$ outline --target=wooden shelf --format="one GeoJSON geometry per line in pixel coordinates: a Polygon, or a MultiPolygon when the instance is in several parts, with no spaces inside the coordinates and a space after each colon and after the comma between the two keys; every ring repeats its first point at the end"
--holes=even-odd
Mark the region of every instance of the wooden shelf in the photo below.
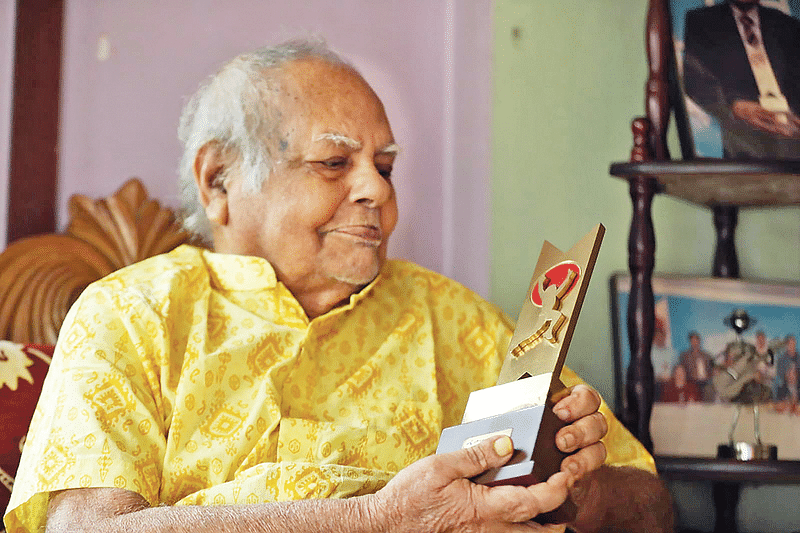
{"type": "Polygon", "coordinates": [[[665,478],[677,480],[766,484],[800,484],[800,461],[739,461],[731,459],[724,459],[689,457],[673,457],[659,456],[655,458],[658,471],[665,478]]]}
{"type": "Polygon", "coordinates": [[[642,176],[652,178],[658,182],[657,191],[700,205],[711,207],[718,206],[759,207],[800,205],[800,161],[727,161],[715,160],[683,160],[677,161],[625,162],[613,163],[610,168],[610,174],[628,180],[642,176]]]}

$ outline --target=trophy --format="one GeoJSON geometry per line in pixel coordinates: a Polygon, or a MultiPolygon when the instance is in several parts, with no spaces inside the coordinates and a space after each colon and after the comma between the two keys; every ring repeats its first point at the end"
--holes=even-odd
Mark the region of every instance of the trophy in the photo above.
{"type": "Polygon", "coordinates": [[[743,309],[737,309],[723,321],[736,332],[736,340],[727,345],[724,352],[724,361],[713,377],[714,388],[721,399],[736,404],[733,420],[730,427],[728,443],[718,445],[717,457],[742,461],[753,460],[777,460],[777,446],[762,442],[760,428],[760,404],[769,401],[772,395],[771,387],[763,382],[762,368],[771,367],[775,362],[774,352],[780,347],[780,343],[767,344],[764,334],[756,335],[757,345],[745,341],[742,334],[757,322],[743,309]],[[735,441],[734,437],[742,409],[746,405],[752,406],[755,442],[735,441]]]}
{"type": "MultiPolygon", "coordinates": [[[[568,391],[559,378],[605,230],[599,223],[565,254],[545,240],[513,335],[496,386],[472,392],[469,397],[461,424],[443,430],[436,453],[444,453],[475,445],[488,438],[499,435],[511,436],[515,448],[511,459],[502,467],[491,469],[474,478],[474,482],[491,486],[512,484],[527,486],[544,481],[559,470],[564,454],[555,446],[555,434],[565,424],[553,412],[553,407],[568,391]]],[[[569,499],[561,507],[536,519],[543,523],[563,523],[573,519],[576,511],[574,503],[569,499]]]]}

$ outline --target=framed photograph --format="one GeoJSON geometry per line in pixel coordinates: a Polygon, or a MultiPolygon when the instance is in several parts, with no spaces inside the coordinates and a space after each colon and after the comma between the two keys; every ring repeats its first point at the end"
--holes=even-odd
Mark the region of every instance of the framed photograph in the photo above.
{"type": "Polygon", "coordinates": [[[800,160],[800,15],[800,0],[667,0],[669,9],[675,55],[673,84],[676,118],[684,159],[703,158],[789,160],[800,160]]]}
{"type": "MultiPolygon", "coordinates": [[[[800,284],[761,282],[716,278],[654,276],[652,281],[655,299],[655,326],[651,357],[655,375],[655,402],[650,423],[655,455],[670,456],[715,457],[718,445],[728,443],[732,430],[736,441],[754,442],[755,423],[753,406],[758,405],[761,436],[764,442],[777,445],[779,459],[800,459],[800,350],[796,344],[800,332],[800,284]]],[[[627,309],[630,290],[629,273],[617,273],[611,277],[611,291],[617,406],[622,406],[625,378],[630,359],[627,330],[627,309]]]]}

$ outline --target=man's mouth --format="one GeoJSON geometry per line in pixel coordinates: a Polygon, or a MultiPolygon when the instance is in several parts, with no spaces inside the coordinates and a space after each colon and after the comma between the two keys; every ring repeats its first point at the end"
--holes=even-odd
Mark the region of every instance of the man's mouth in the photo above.
{"type": "Polygon", "coordinates": [[[382,241],[382,234],[381,230],[378,226],[370,225],[348,225],[321,232],[323,236],[329,234],[336,234],[347,238],[351,238],[358,242],[358,244],[376,247],[380,245],[382,241]]]}

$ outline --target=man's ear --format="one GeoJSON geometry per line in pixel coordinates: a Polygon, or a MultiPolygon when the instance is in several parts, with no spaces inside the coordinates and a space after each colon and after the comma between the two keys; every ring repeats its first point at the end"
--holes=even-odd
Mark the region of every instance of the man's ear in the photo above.
{"type": "Polygon", "coordinates": [[[224,150],[219,142],[212,141],[205,144],[198,151],[194,163],[194,175],[197,186],[200,201],[204,207],[207,217],[212,223],[222,226],[226,225],[228,220],[228,200],[226,186],[223,178],[230,169],[232,162],[229,154],[224,150]]]}

